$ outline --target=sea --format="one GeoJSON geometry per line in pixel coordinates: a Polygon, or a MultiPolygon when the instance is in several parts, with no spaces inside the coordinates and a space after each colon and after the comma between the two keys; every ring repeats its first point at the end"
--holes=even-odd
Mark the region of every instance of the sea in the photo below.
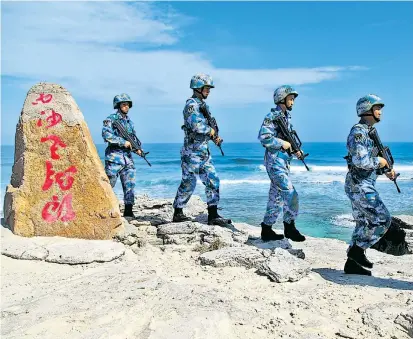
{"type": "MultiPolygon", "coordinates": [[[[305,160],[311,171],[306,170],[301,161],[293,159],[291,169],[291,179],[299,195],[300,210],[296,225],[304,234],[315,237],[325,237],[349,241],[354,225],[350,202],[344,192],[344,184],[347,168],[344,158],[347,152],[345,143],[308,143],[303,144],[304,153],[310,153],[305,160]]],[[[220,196],[221,215],[236,222],[244,222],[259,227],[265,213],[270,183],[264,164],[264,148],[256,141],[255,143],[222,143],[224,157],[214,144],[210,143],[212,158],[221,181],[220,196]]],[[[151,167],[140,157],[134,156],[137,174],[136,195],[147,194],[151,197],[173,199],[181,180],[180,143],[143,144],[145,151],[151,152],[146,156],[152,166],[151,167]]],[[[395,184],[384,176],[380,176],[376,185],[381,197],[392,215],[404,214],[413,215],[413,143],[388,143],[394,158],[396,171],[400,173],[398,180],[401,193],[397,192],[395,184]]],[[[1,213],[2,217],[5,188],[10,182],[14,160],[14,146],[1,145],[1,213]]],[[[199,179],[194,193],[206,201],[204,186],[199,179]]],[[[120,179],[113,190],[119,199],[124,200],[120,179]]],[[[105,145],[96,145],[102,163],[104,163],[104,155],[105,145]]],[[[273,227],[282,230],[282,215],[273,227]]]]}

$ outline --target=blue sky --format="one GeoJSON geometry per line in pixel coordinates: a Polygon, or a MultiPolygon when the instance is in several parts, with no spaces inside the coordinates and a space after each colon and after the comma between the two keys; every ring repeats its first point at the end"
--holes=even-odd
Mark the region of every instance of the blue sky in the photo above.
{"type": "Polygon", "coordinates": [[[100,133],[103,119],[112,112],[111,106],[114,95],[120,92],[129,93],[135,103],[130,113],[142,142],[182,142],[182,109],[186,99],[190,96],[189,81],[193,73],[202,72],[211,74],[216,84],[208,100],[212,112],[216,117],[225,142],[255,142],[262,119],[273,105],[272,92],[278,85],[291,83],[300,93],[293,111],[293,123],[302,141],[345,141],[350,128],[356,122],[355,103],[360,96],[371,93],[381,96],[386,103],[383,121],[377,126],[383,141],[413,141],[413,39],[412,2],[259,2],[167,2],[149,3],[93,2],[13,3],[2,3],[2,59],[1,144],[12,144],[18,119],[27,92],[36,82],[45,81],[61,84],[71,92],[84,115],[95,143],[103,143],[100,133]]]}

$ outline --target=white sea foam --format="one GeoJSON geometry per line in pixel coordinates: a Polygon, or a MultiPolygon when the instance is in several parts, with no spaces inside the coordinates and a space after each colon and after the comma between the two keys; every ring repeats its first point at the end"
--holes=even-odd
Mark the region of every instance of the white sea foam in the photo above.
{"type": "Polygon", "coordinates": [[[342,214],[340,215],[339,215],[331,217],[331,223],[334,225],[338,226],[351,228],[355,227],[355,222],[353,216],[350,214],[342,214]]]}

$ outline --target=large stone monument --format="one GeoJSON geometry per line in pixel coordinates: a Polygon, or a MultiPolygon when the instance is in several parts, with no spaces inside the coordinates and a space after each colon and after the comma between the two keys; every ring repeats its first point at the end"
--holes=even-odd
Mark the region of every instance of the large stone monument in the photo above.
{"type": "Polygon", "coordinates": [[[15,234],[23,236],[58,236],[91,239],[109,239],[123,227],[118,202],[110,184],[82,113],[70,93],[60,85],[48,83],[38,83],[29,90],[16,128],[15,145],[15,154],[12,177],[6,191],[4,203],[4,215],[5,223],[15,234]]]}

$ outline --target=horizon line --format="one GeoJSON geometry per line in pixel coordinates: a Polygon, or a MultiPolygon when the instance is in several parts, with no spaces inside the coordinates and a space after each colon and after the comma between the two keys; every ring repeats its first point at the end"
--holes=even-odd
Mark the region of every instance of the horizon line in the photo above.
{"type": "MultiPolygon", "coordinates": [[[[335,143],[339,144],[340,143],[344,144],[347,142],[345,141],[304,141],[303,144],[308,143],[335,143]]],[[[183,144],[183,142],[145,142],[145,144],[183,144]]],[[[255,143],[259,144],[259,142],[240,142],[237,141],[233,142],[226,142],[226,144],[251,144],[255,143]]],[[[387,141],[387,143],[413,143],[413,139],[412,141],[387,141]]],[[[15,146],[15,143],[11,144],[0,144],[0,146],[15,146]]],[[[106,143],[95,143],[95,145],[106,145],[106,143]]]]}

